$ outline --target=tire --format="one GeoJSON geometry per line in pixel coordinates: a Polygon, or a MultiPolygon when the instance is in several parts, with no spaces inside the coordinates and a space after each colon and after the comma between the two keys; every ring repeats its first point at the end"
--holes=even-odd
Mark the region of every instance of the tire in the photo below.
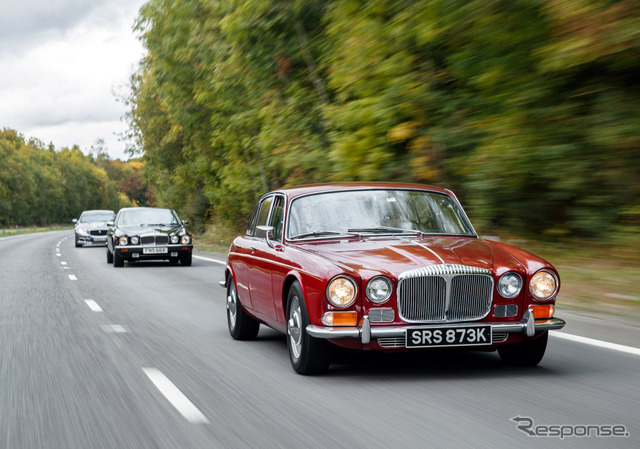
{"type": "Polygon", "coordinates": [[[124,259],[116,252],[114,252],[113,255],[113,263],[114,267],[124,267],[124,259]]]}
{"type": "Polygon", "coordinates": [[[79,242],[77,235],[75,237],[75,247],[77,248],[82,246],[79,242]]]}
{"type": "Polygon", "coordinates": [[[184,266],[191,266],[192,264],[192,253],[190,252],[186,255],[181,257],[180,260],[180,264],[184,266]]]}
{"type": "Polygon", "coordinates": [[[498,348],[498,352],[503,362],[509,365],[516,366],[535,366],[539,364],[545,354],[548,338],[548,330],[535,339],[514,344],[499,346],[498,348]]]}
{"type": "Polygon", "coordinates": [[[227,319],[229,331],[232,338],[236,340],[252,340],[256,338],[259,330],[260,323],[247,315],[242,306],[237,295],[235,284],[230,276],[227,291],[227,301],[226,305],[227,311],[227,319]]]}
{"type": "Polygon", "coordinates": [[[112,262],[113,264],[113,253],[110,251],[109,250],[107,246],[106,255],[107,263],[111,264],[112,262]]]}
{"type": "Polygon", "coordinates": [[[331,345],[325,340],[312,337],[306,332],[306,328],[309,324],[309,319],[303,294],[299,283],[295,282],[291,287],[288,294],[287,303],[287,321],[286,325],[287,335],[287,344],[292,368],[299,374],[306,375],[323,373],[327,371],[330,365],[331,359],[331,345]]]}

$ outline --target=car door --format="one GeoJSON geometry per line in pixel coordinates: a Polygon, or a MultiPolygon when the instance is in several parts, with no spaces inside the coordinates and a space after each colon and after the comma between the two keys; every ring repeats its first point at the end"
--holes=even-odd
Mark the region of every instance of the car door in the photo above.
{"type": "Polygon", "coordinates": [[[259,314],[267,321],[273,321],[276,317],[276,300],[274,296],[273,281],[274,275],[278,274],[281,269],[278,259],[283,246],[279,244],[282,238],[282,222],[284,198],[281,194],[264,199],[256,225],[255,237],[251,242],[251,259],[249,271],[249,277],[251,301],[254,311],[259,314]],[[266,236],[257,231],[257,226],[271,226],[275,229],[268,242],[266,236]],[[269,206],[269,213],[262,214],[263,209],[269,206]]]}

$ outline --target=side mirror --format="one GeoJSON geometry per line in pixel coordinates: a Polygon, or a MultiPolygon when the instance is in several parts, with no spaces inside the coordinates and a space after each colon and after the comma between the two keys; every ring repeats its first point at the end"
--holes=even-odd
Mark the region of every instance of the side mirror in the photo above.
{"type": "Polygon", "coordinates": [[[272,226],[270,226],[261,225],[256,227],[256,236],[259,238],[265,238],[267,243],[270,247],[274,246],[271,241],[270,239],[275,235],[275,228],[272,226]]]}
{"type": "Polygon", "coordinates": [[[74,224],[78,222],[79,221],[75,218],[72,220],[72,224],[73,222],[74,224]]]}
{"type": "Polygon", "coordinates": [[[108,222],[106,224],[107,227],[112,227],[114,226],[114,222],[112,221],[108,222]]]}
{"type": "Polygon", "coordinates": [[[183,226],[185,226],[189,224],[189,221],[187,220],[183,220],[181,221],[183,226]]]}

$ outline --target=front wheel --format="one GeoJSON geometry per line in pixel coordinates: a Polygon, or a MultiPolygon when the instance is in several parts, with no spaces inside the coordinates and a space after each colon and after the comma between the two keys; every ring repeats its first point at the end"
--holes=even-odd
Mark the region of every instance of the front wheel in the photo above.
{"type": "Polygon", "coordinates": [[[113,253],[113,263],[114,267],[123,267],[124,265],[124,260],[115,250],[113,253]]]}
{"type": "Polygon", "coordinates": [[[227,317],[229,332],[232,338],[236,340],[251,340],[256,338],[259,330],[260,323],[249,316],[244,311],[237,295],[235,284],[231,276],[228,281],[227,294],[227,317]]]}
{"type": "Polygon", "coordinates": [[[513,344],[503,345],[498,347],[498,352],[503,362],[510,365],[517,366],[535,366],[539,364],[545,354],[548,338],[548,330],[535,339],[513,344]]]}
{"type": "Polygon", "coordinates": [[[328,370],[331,360],[331,348],[328,342],[322,339],[318,339],[311,336],[307,333],[306,328],[309,324],[309,319],[303,295],[299,284],[296,281],[291,287],[288,295],[287,306],[287,321],[286,325],[287,337],[287,343],[291,364],[293,368],[297,373],[305,375],[323,373],[328,370]]]}
{"type": "Polygon", "coordinates": [[[180,264],[184,266],[191,266],[192,264],[192,253],[188,253],[180,258],[180,264]]]}
{"type": "Polygon", "coordinates": [[[111,264],[112,262],[113,264],[113,254],[107,247],[106,251],[106,255],[107,263],[111,264]]]}

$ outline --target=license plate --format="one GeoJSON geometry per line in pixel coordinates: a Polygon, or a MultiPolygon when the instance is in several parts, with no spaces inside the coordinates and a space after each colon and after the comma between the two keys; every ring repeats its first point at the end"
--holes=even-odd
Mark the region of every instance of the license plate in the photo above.
{"type": "Polygon", "coordinates": [[[93,237],[93,240],[98,242],[102,242],[106,241],[107,238],[105,237],[93,237]]]}
{"type": "Polygon", "coordinates": [[[164,254],[168,253],[168,248],[166,247],[153,247],[151,248],[143,248],[143,254],[164,254]]]}
{"type": "Polygon", "coordinates": [[[414,328],[406,330],[406,347],[430,347],[487,345],[492,343],[491,330],[491,326],[487,325],[481,325],[477,326],[453,327],[442,327],[414,328]]]}

